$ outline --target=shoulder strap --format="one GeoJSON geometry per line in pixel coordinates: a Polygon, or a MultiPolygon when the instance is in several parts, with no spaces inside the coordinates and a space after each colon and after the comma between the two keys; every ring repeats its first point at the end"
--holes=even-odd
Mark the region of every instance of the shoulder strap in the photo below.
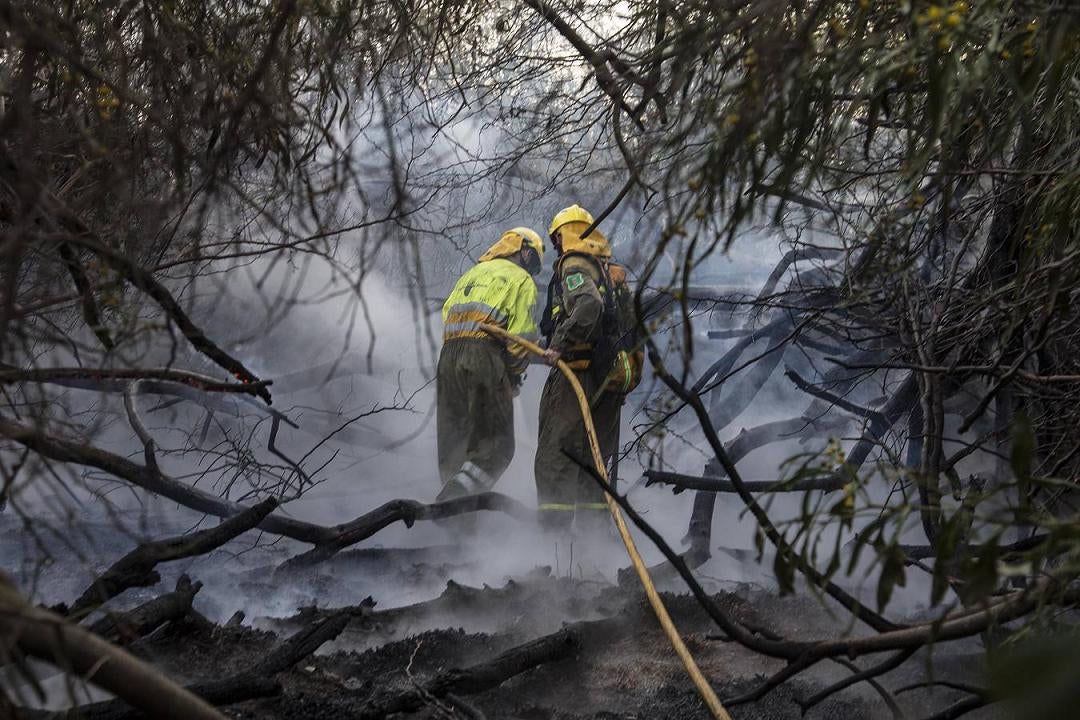
{"type": "Polygon", "coordinates": [[[559,281],[559,274],[557,265],[547,286],[546,300],[539,327],[540,333],[549,341],[554,331],[554,319],[553,314],[555,289],[559,281]]]}

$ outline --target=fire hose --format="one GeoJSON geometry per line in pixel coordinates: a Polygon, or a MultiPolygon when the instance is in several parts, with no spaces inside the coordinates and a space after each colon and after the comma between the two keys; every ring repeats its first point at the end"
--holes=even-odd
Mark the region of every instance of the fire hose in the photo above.
{"type": "MultiPolygon", "coordinates": [[[[574,373],[564,361],[558,360],[555,365],[569,383],[577,398],[588,438],[594,465],[605,486],[605,500],[632,564],[641,582],[650,605],[668,639],[690,677],[695,687],[716,720],[730,720],[730,717],[689,652],[660,597],[631,536],[619,506],[612,496],[607,472],[592,419],[589,401],[574,373]]],[[[543,356],[545,351],[534,343],[509,333],[499,327],[482,322],[481,327],[484,331],[509,343],[519,345],[534,355],[543,356]]]]}

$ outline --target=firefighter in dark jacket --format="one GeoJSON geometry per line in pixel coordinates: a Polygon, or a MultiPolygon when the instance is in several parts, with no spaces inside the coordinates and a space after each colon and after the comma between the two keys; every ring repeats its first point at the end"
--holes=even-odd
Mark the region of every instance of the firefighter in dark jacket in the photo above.
{"type": "MultiPolygon", "coordinates": [[[[548,338],[546,360],[553,365],[560,358],[570,366],[591,402],[592,416],[602,453],[606,459],[616,451],[622,395],[603,391],[604,375],[592,367],[595,347],[602,330],[605,302],[603,295],[610,283],[605,268],[612,253],[608,240],[596,229],[583,238],[582,234],[593,224],[593,217],[581,207],[574,205],[559,212],[550,224],[549,235],[558,254],[541,329],[548,338]]],[[[591,464],[592,457],[578,401],[569,383],[556,368],[552,368],[543,390],[539,410],[539,435],[534,467],[541,523],[548,529],[563,533],[572,526],[582,529],[608,523],[604,492],[578,461],[591,464]]]]}
{"type": "Polygon", "coordinates": [[[437,419],[438,461],[442,487],[437,499],[441,501],[491,490],[515,454],[512,399],[522,381],[528,361],[524,348],[508,345],[479,329],[481,323],[496,325],[513,334],[535,341],[537,335],[534,314],[537,292],[533,277],[542,267],[544,247],[540,236],[530,228],[519,227],[509,230],[457,282],[443,307],[444,339],[437,367],[437,419]]]}

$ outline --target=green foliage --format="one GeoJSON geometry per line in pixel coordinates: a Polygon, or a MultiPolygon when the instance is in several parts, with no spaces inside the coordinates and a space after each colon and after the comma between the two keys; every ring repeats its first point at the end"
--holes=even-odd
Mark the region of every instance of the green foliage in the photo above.
{"type": "Polygon", "coordinates": [[[881,565],[876,594],[876,600],[879,611],[884,610],[888,603],[895,587],[904,587],[906,583],[906,577],[905,568],[906,558],[903,552],[896,543],[892,543],[878,550],[881,561],[881,565]]]}

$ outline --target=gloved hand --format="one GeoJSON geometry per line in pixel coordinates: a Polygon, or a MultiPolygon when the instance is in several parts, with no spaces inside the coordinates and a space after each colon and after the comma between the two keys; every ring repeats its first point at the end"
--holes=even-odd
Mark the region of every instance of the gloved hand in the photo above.
{"type": "Polygon", "coordinates": [[[521,375],[511,376],[510,385],[511,383],[512,398],[518,398],[525,376],[523,372],[521,375]]]}

